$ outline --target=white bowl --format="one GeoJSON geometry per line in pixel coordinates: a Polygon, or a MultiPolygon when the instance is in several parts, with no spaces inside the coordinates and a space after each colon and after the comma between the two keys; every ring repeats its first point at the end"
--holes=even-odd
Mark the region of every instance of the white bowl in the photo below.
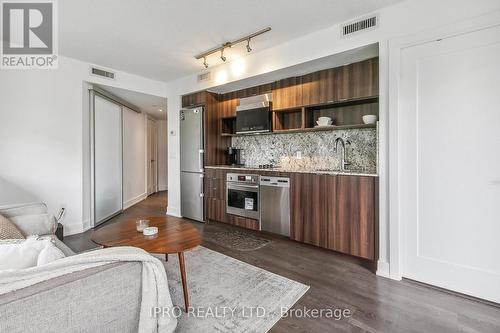
{"type": "Polygon", "coordinates": [[[375,115],[364,115],[362,118],[364,124],[375,124],[377,120],[377,116],[375,115]]]}
{"type": "Polygon", "coordinates": [[[330,121],[319,121],[319,120],[316,122],[318,126],[328,126],[332,124],[332,123],[331,119],[330,121]]]}
{"type": "Polygon", "coordinates": [[[331,117],[321,116],[323,117],[319,117],[318,120],[319,121],[332,121],[332,118],[331,117]]]}

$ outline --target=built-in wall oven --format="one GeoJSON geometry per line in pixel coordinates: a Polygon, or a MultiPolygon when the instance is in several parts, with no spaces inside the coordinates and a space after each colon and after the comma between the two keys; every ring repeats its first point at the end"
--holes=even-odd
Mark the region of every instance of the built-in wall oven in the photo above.
{"type": "Polygon", "coordinates": [[[259,175],[252,175],[228,173],[226,179],[226,213],[258,220],[260,220],[260,204],[259,181],[260,179],[259,175]]]}

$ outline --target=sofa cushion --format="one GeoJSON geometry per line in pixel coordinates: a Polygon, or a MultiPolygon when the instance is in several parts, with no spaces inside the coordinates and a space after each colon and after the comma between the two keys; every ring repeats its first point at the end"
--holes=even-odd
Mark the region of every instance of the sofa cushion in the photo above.
{"type": "Polygon", "coordinates": [[[5,217],[10,218],[16,216],[24,215],[43,214],[47,213],[47,206],[43,203],[30,203],[26,204],[16,204],[6,205],[0,206],[0,214],[4,215],[5,217]]]}
{"type": "Polygon", "coordinates": [[[47,264],[54,261],[65,257],[65,254],[58,248],[57,248],[53,242],[50,241],[45,243],[47,244],[40,252],[37,261],[37,266],[39,266],[47,264]]]}
{"type": "Polygon", "coordinates": [[[56,231],[57,227],[57,223],[55,217],[51,214],[43,214],[21,215],[11,217],[10,220],[25,236],[34,235],[39,235],[52,234],[56,231]]]}
{"type": "Polygon", "coordinates": [[[41,251],[46,245],[46,241],[41,241],[34,237],[30,237],[25,240],[8,240],[0,241],[0,270],[7,270],[27,268],[37,266],[38,257],[41,251]]]}
{"type": "Polygon", "coordinates": [[[25,238],[23,234],[21,232],[11,221],[2,215],[0,213],[0,238],[1,240],[12,239],[23,239],[25,238]]]}
{"type": "Polygon", "coordinates": [[[23,269],[45,264],[64,257],[64,253],[56,247],[53,240],[49,237],[43,237],[31,236],[26,239],[18,240],[0,240],[0,270],[10,270],[23,269]]]}

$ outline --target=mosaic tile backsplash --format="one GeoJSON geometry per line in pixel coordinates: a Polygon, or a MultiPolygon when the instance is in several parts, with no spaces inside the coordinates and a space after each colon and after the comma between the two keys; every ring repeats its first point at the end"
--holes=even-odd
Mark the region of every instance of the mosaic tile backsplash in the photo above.
{"type": "Polygon", "coordinates": [[[342,149],[339,142],[338,153],[334,153],[335,139],[339,136],[350,141],[350,145],[347,145],[347,161],[351,163],[346,169],[357,171],[362,171],[368,173],[377,173],[377,130],[372,128],[356,129],[330,131],[261,135],[232,137],[232,146],[243,149],[244,162],[246,166],[256,166],[264,164],[272,164],[287,170],[316,170],[321,169],[336,170],[340,169],[342,149]],[[301,158],[297,158],[297,152],[301,153],[301,158]]]}

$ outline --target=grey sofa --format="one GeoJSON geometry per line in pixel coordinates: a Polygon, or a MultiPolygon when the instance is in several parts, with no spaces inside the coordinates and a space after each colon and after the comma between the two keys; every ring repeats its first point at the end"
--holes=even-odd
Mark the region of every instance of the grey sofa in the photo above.
{"type": "MultiPolygon", "coordinates": [[[[137,332],[138,328],[141,299],[141,289],[142,267],[141,263],[135,262],[110,264],[81,271],[59,277],[19,290],[5,294],[0,296],[0,332],[137,332]]],[[[47,213],[47,208],[43,203],[0,207],[0,214],[10,218],[23,214],[27,215],[47,213]]],[[[67,256],[76,254],[54,236],[55,226],[49,226],[45,235],[53,238],[56,244],[67,256]]]]}

